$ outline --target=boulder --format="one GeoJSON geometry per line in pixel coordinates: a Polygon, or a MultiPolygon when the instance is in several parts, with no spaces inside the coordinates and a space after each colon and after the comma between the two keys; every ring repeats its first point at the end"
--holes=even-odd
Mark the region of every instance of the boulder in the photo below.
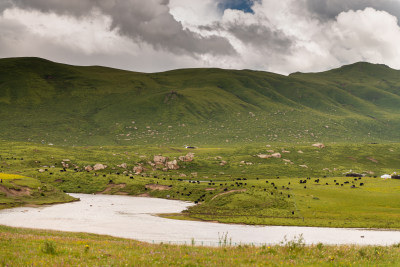
{"type": "Polygon", "coordinates": [[[41,173],[45,172],[45,170],[43,169],[39,169],[38,172],[41,173]]]}
{"type": "Polygon", "coordinates": [[[275,153],[270,156],[276,158],[281,158],[281,154],[279,153],[275,153]]]}
{"type": "Polygon", "coordinates": [[[135,166],[133,169],[133,170],[135,173],[136,174],[141,174],[144,170],[145,169],[141,166],[135,166]]]}
{"type": "Polygon", "coordinates": [[[264,159],[270,158],[273,156],[265,154],[264,154],[261,154],[257,155],[258,157],[264,159]]]}
{"type": "Polygon", "coordinates": [[[179,160],[185,162],[189,162],[193,161],[194,157],[194,153],[189,153],[185,156],[181,156],[180,155],[179,160]]]}
{"type": "Polygon", "coordinates": [[[220,162],[220,166],[224,166],[228,163],[227,162],[223,160],[220,162]]]}
{"type": "Polygon", "coordinates": [[[95,170],[96,171],[105,169],[107,166],[99,163],[98,163],[93,166],[93,170],[95,170]]]}
{"type": "Polygon", "coordinates": [[[125,163],[121,163],[123,164],[117,165],[117,167],[127,169],[127,164],[125,163]]]}
{"type": "Polygon", "coordinates": [[[177,163],[177,160],[173,160],[173,161],[166,162],[168,163],[166,164],[168,169],[172,170],[176,170],[180,168],[179,167],[177,163]]]}
{"type": "Polygon", "coordinates": [[[322,143],[316,143],[311,145],[314,147],[321,148],[325,148],[325,145],[322,143]]]}
{"type": "Polygon", "coordinates": [[[92,171],[93,171],[93,167],[89,165],[85,167],[85,171],[89,171],[87,172],[92,171]]]}
{"type": "Polygon", "coordinates": [[[303,168],[308,168],[308,166],[306,165],[298,165],[303,168]]]}
{"type": "Polygon", "coordinates": [[[165,164],[167,162],[168,158],[160,155],[155,155],[157,156],[154,156],[153,160],[155,164],[165,164]]]}

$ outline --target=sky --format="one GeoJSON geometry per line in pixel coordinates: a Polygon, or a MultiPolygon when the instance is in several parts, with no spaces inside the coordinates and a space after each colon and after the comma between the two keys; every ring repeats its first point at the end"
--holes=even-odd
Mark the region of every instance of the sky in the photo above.
{"type": "Polygon", "coordinates": [[[400,69],[400,0],[180,0],[0,0],[0,58],[33,56],[45,58],[53,61],[76,65],[100,65],[142,72],[157,72],[181,68],[214,67],[232,69],[251,69],[286,74],[294,72],[314,72],[327,70],[360,61],[385,64],[396,69],[400,69]]]}

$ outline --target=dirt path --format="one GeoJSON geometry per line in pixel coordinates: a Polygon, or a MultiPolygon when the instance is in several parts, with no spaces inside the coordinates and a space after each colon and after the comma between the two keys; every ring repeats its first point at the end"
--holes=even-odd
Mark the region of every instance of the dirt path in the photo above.
{"type": "Polygon", "coordinates": [[[0,192],[5,193],[7,197],[20,196],[30,196],[31,194],[31,189],[27,187],[21,187],[17,189],[14,189],[8,188],[4,186],[0,185],[0,192]]]}
{"type": "Polygon", "coordinates": [[[144,186],[148,189],[155,190],[163,191],[172,189],[171,188],[171,187],[165,185],[153,184],[148,184],[144,186]]]}
{"type": "Polygon", "coordinates": [[[246,189],[242,189],[238,190],[232,190],[220,193],[214,196],[211,200],[213,200],[218,197],[224,195],[235,192],[244,192],[248,190],[246,189]]]}
{"type": "Polygon", "coordinates": [[[114,190],[114,189],[118,189],[118,190],[126,187],[126,184],[110,184],[102,191],[97,193],[100,194],[107,194],[114,190]]]}

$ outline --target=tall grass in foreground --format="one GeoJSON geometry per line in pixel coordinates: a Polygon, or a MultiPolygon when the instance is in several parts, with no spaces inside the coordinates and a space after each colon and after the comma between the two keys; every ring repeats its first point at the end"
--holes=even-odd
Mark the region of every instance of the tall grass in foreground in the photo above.
{"type": "Polygon", "coordinates": [[[75,233],[22,229],[0,226],[0,266],[120,266],[124,265],[133,266],[242,266],[246,265],[255,266],[305,266],[309,265],[314,266],[395,266],[400,264],[400,244],[388,247],[378,246],[329,246],[321,244],[305,246],[300,237],[294,240],[284,242],[280,245],[256,247],[245,245],[234,247],[228,245],[215,248],[211,247],[181,246],[164,244],[154,245],[131,240],[91,234],[75,233]]]}

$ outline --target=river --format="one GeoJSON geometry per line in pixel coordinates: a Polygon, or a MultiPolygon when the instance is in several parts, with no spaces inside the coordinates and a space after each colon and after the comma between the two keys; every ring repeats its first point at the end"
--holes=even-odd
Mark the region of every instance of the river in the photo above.
{"type": "Polygon", "coordinates": [[[306,244],[314,244],[318,243],[331,244],[387,245],[400,243],[400,231],[394,231],[359,229],[331,228],[280,226],[254,226],[178,220],[162,218],[154,215],[160,213],[179,213],[194,204],[187,202],[161,199],[124,196],[75,194],[70,194],[75,197],[80,198],[80,201],[69,203],[45,206],[36,208],[24,207],[0,210],[0,224],[16,227],[20,227],[101,234],[133,239],[149,242],[160,243],[191,244],[216,246],[226,237],[226,241],[232,245],[245,244],[261,245],[266,244],[278,244],[285,240],[293,240],[302,235],[306,244]]]}

